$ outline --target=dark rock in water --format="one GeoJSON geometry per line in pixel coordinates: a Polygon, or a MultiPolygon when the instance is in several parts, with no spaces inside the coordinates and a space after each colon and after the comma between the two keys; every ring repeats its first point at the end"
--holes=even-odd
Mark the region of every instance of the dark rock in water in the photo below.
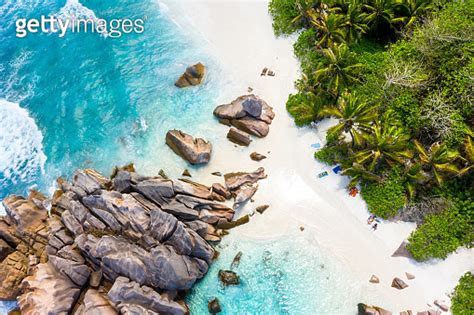
{"type": "Polygon", "coordinates": [[[408,287],[408,285],[401,279],[397,277],[395,277],[392,282],[391,287],[401,290],[408,287]]]}
{"type": "Polygon", "coordinates": [[[221,312],[222,310],[222,308],[218,299],[217,298],[213,298],[212,300],[208,302],[208,309],[210,314],[216,314],[221,312]]]}
{"type": "Polygon", "coordinates": [[[175,83],[176,86],[180,88],[199,85],[202,81],[205,75],[206,70],[205,66],[201,63],[199,63],[192,66],[188,67],[184,73],[175,83]]]}
{"type": "Polygon", "coordinates": [[[28,199],[12,196],[4,199],[7,215],[0,217],[0,249],[4,258],[0,264],[0,299],[17,299],[22,314],[147,314],[186,314],[188,310],[177,291],[187,291],[206,273],[216,253],[208,242],[218,242],[224,234],[216,225],[232,222],[234,210],[214,200],[218,195],[210,187],[187,180],[169,180],[162,176],[144,177],[123,168],[117,168],[112,181],[92,170],[77,170],[72,183],[62,180],[58,181],[59,190],[54,193],[50,217],[43,205],[48,203],[45,197],[33,192],[28,199]]]}
{"type": "Polygon", "coordinates": [[[241,251],[239,251],[234,258],[231,264],[231,269],[237,268],[240,263],[241,258],[243,254],[241,251]]]}
{"type": "Polygon", "coordinates": [[[255,161],[260,161],[267,158],[265,157],[267,156],[257,153],[258,152],[253,152],[250,154],[250,158],[255,161]]]}
{"type": "Polygon", "coordinates": [[[212,145],[208,142],[200,138],[195,139],[191,136],[181,131],[177,130],[169,130],[166,135],[166,144],[177,154],[192,164],[204,164],[209,162],[211,155],[212,149],[212,145]]]}
{"type": "Polygon", "coordinates": [[[367,305],[362,303],[359,303],[358,306],[358,315],[392,315],[392,313],[380,307],[367,305]]]}
{"type": "Polygon", "coordinates": [[[231,129],[230,127],[228,134],[227,133],[227,138],[232,142],[242,146],[248,146],[251,142],[252,141],[250,138],[249,134],[243,131],[241,131],[233,127],[231,129]]]}
{"type": "Polygon", "coordinates": [[[234,272],[229,270],[220,270],[218,274],[218,276],[221,282],[225,285],[236,285],[240,284],[240,279],[238,275],[234,272]]]}
{"type": "Polygon", "coordinates": [[[269,207],[269,205],[260,205],[262,206],[258,206],[255,210],[257,210],[255,211],[261,214],[263,214],[263,212],[265,212],[269,207]]]}
{"type": "Polygon", "coordinates": [[[185,169],[182,174],[182,176],[191,177],[192,177],[188,169],[185,169]]]}
{"type": "Polygon", "coordinates": [[[227,229],[231,229],[238,226],[248,223],[250,220],[250,219],[249,215],[245,215],[235,221],[229,222],[218,223],[217,228],[226,230],[227,229]]]}

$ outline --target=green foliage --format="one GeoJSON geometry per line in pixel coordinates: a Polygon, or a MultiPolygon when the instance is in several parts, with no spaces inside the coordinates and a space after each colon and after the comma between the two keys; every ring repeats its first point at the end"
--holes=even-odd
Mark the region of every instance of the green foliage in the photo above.
{"type": "Polygon", "coordinates": [[[449,253],[464,245],[470,246],[473,241],[472,225],[474,218],[474,203],[472,203],[472,188],[463,191],[462,188],[470,182],[468,181],[455,180],[440,188],[436,189],[434,193],[441,195],[451,202],[452,206],[440,214],[435,214],[427,216],[425,223],[418,227],[411,235],[409,239],[409,243],[407,247],[415,259],[422,261],[434,258],[446,258],[449,253]]]}
{"type": "Polygon", "coordinates": [[[455,1],[439,0],[355,0],[347,1],[317,0],[272,0],[269,5],[276,34],[290,34],[298,31],[299,36],[294,45],[295,56],[301,61],[302,77],[296,83],[297,93],[289,97],[286,107],[299,127],[329,116],[338,117],[339,123],[330,129],[326,137],[327,146],[314,154],[316,159],[329,164],[340,164],[343,168],[343,174],[351,177],[349,188],[361,183],[362,195],[372,213],[385,218],[392,216],[410,199],[429,198],[431,193],[442,194],[449,202],[449,206],[432,212],[411,236],[409,248],[416,259],[442,258],[460,246],[473,243],[474,237],[474,222],[471,187],[474,167],[474,150],[472,144],[474,113],[473,98],[474,56],[474,0],[455,1]],[[464,181],[462,185],[455,184],[454,178],[464,181]],[[350,133],[352,141],[348,141],[344,133],[350,133]],[[447,189],[448,183],[453,189],[447,189]]]}
{"type": "Polygon", "coordinates": [[[466,272],[460,279],[458,284],[455,289],[451,301],[451,310],[454,315],[465,315],[474,314],[474,275],[470,272],[466,272]]]}
{"type": "Polygon", "coordinates": [[[308,93],[299,93],[290,95],[286,105],[288,111],[294,118],[296,126],[302,126],[307,125],[314,121],[317,117],[319,109],[321,105],[320,102],[314,94],[308,93]]]}
{"type": "Polygon", "coordinates": [[[463,216],[453,209],[449,209],[440,214],[434,214],[426,216],[426,222],[417,228],[410,236],[407,248],[416,260],[423,261],[433,258],[446,258],[449,253],[457,249],[459,246],[463,245],[462,239],[458,238],[470,227],[463,216]]]}
{"type": "Polygon", "coordinates": [[[405,204],[405,192],[402,181],[401,175],[399,170],[395,168],[385,180],[379,183],[375,182],[365,182],[362,186],[361,194],[368,206],[370,212],[382,218],[388,218],[394,216],[405,204]]]}
{"type": "Polygon", "coordinates": [[[276,35],[287,35],[293,33],[300,27],[292,21],[298,16],[298,11],[296,5],[295,0],[272,0],[269,4],[269,12],[273,19],[273,28],[276,35]]]}

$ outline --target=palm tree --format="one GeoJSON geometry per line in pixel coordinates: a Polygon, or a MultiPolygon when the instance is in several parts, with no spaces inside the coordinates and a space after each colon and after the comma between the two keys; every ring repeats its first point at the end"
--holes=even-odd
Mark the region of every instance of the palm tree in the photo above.
{"type": "Polygon", "coordinates": [[[460,157],[459,152],[449,149],[445,143],[439,143],[439,142],[432,144],[427,151],[423,146],[418,140],[414,140],[415,147],[418,153],[418,157],[424,169],[432,173],[436,182],[440,185],[443,183],[445,178],[449,175],[459,175],[461,172],[457,166],[454,163],[455,160],[460,157]]]}
{"type": "Polygon", "coordinates": [[[332,13],[322,12],[316,16],[315,15],[311,21],[311,25],[315,28],[319,35],[318,37],[319,39],[316,44],[317,48],[321,48],[322,47],[326,48],[335,44],[344,42],[345,38],[345,31],[343,25],[344,21],[342,16],[332,13]]]}
{"type": "Polygon", "coordinates": [[[370,26],[375,32],[379,32],[383,31],[384,26],[389,29],[393,28],[395,24],[403,22],[403,18],[395,17],[394,10],[396,6],[396,2],[393,0],[370,0],[362,6],[367,12],[367,20],[370,26]]]}
{"type": "Polygon", "coordinates": [[[319,63],[314,73],[314,77],[318,84],[328,92],[337,97],[345,86],[353,82],[358,80],[356,76],[356,70],[362,65],[359,63],[352,63],[353,56],[346,44],[342,43],[338,45],[333,45],[322,50],[322,54],[324,58],[322,62],[319,63]]]}
{"type": "Polygon", "coordinates": [[[407,148],[410,137],[401,127],[394,124],[390,124],[388,118],[387,120],[375,123],[372,127],[369,133],[363,134],[363,139],[366,147],[355,154],[355,161],[360,164],[364,165],[368,164],[368,170],[372,171],[383,162],[385,162],[390,165],[394,163],[405,164],[406,159],[411,159],[413,155],[411,151],[407,148]]]}
{"type": "Polygon", "coordinates": [[[319,0],[296,0],[295,3],[296,8],[298,12],[298,14],[292,21],[292,23],[299,26],[300,25],[304,28],[309,28],[311,20],[315,15],[316,13],[316,9],[321,5],[321,1],[319,0]]]}
{"type": "Polygon", "coordinates": [[[362,35],[366,33],[368,26],[366,22],[367,18],[366,14],[360,11],[360,6],[357,1],[352,0],[349,4],[345,13],[344,18],[345,20],[343,25],[344,25],[346,37],[346,41],[349,43],[353,43],[358,41],[362,35]]]}
{"type": "Polygon", "coordinates": [[[362,137],[360,133],[362,131],[370,129],[370,125],[375,119],[377,115],[373,107],[362,101],[351,94],[348,95],[339,99],[338,106],[334,107],[326,107],[320,111],[320,116],[333,116],[339,119],[339,123],[328,130],[328,134],[333,137],[338,137],[344,132],[351,134],[352,146],[359,145],[362,143],[362,137]]]}
{"type": "Polygon", "coordinates": [[[402,183],[405,189],[408,199],[412,199],[415,195],[416,191],[416,187],[423,183],[427,178],[426,174],[421,170],[421,164],[417,163],[412,163],[414,164],[409,165],[405,171],[403,178],[402,183]]]}
{"type": "Polygon", "coordinates": [[[402,20],[403,18],[406,27],[411,27],[416,20],[416,19],[430,10],[433,9],[433,0],[403,0],[402,2],[395,5],[398,10],[403,15],[402,20]]]}
{"type": "Polygon", "coordinates": [[[348,189],[356,186],[358,182],[362,180],[376,182],[380,182],[381,178],[377,175],[376,174],[369,171],[362,165],[357,163],[353,163],[351,167],[347,168],[342,171],[342,174],[350,177],[351,179],[348,185],[348,189]]]}

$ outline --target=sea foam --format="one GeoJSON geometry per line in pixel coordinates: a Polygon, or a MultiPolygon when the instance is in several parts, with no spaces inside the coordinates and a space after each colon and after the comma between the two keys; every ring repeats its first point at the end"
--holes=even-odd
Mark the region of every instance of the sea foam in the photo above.
{"type": "Polygon", "coordinates": [[[19,104],[0,99],[0,188],[5,188],[9,185],[21,182],[29,182],[37,176],[38,172],[43,173],[46,156],[43,152],[43,147],[42,145],[43,137],[39,129],[34,120],[25,109],[21,108],[19,104]]]}

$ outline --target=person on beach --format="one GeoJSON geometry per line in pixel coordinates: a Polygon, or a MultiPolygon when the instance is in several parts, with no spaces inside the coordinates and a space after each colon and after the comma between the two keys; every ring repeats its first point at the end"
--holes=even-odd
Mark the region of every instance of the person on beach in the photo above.
{"type": "Polygon", "coordinates": [[[376,217],[375,215],[370,215],[367,221],[367,224],[370,225],[372,224],[376,217]]]}
{"type": "Polygon", "coordinates": [[[378,225],[377,221],[376,223],[374,223],[372,227],[373,231],[377,230],[378,225]]]}

